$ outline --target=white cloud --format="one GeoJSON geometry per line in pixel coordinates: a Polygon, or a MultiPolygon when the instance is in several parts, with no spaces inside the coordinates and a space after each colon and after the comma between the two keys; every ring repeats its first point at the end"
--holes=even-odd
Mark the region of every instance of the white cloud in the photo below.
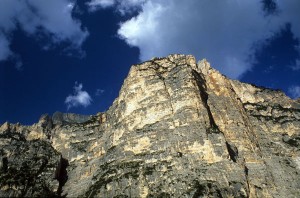
{"type": "Polygon", "coordinates": [[[115,4],[115,0],[91,0],[91,1],[86,3],[88,6],[90,10],[91,11],[95,11],[99,9],[100,8],[106,8],[111,7],[115,4]]]}
{"type": "Polygon", "coordinates": [[[129,13],[138,9],[142,7],[141,6],[148,0],[118,0],[118,11],[122,14],[124,14],[129,13]]]}
{"type": "Polygon", "coordinates": [[[276,1],[278,13],[266,15],[263,10],[262,0],[241,1],[231,0],[216,1],[206,0],[189,0],[183,1],[167,0],[163,1],[157,0],[147,0],[140,4],[141,10],[138,15],[120,24],[118,32],[119,36],[123,39],[131,46],[140,48],[140,59],[144,61],[155,56],[165,56],[172,53],[194,54],[199,59],[206,58],[211,62],[214,67],[218,69],[223,73],[234,78],[238,78],[251,69],[255,62],[255,52],[260,49],[267,43],[267,39],[271,38],[284,27],[287,22],[291,23],[291,30],[296,38],[300,39],[300,24],[298,19],[300,18],[300,5],[299,0],[276,1]]]}
{"type": "Polygon", "coordinates": [[[35,0],[2,0],[0,10],[0,61],[5,60],[14,53],[9,48],[11,37],[16,29],[19,27],[31,37],[35,37],[37,33],[42,34],[49,37],[52,44],[56,44],[65,41],[69,42],[73,49],[80,48],[82,44],[88,35],[88,31],[82,28],[80,22],[72,17],[72,12],[74,5],[71,0],[53,0],[49,1],[35,0]]]}
{"type": "Polygon", "coordinates": [[[66,97],[65,102],[67,104],[67,108],[82,106],[86,107],[90,105],[92,101],[92,99],[88,93],[88,92],[82,90],[83,86],[81,83],[79,84],[76,82],[75,81],[74,91],[73,95],[68,95],[70,96],[66,97]]]}
{"type": "Polygon", "coordinates": [[[146,0],[90,0],[90,1],[86,3],[89,8],[90,11],[95,11],[99,9],[102,9],[114,6],[116,6],[118,11],[123,15],[124,14],[134,11],[142,6],[144,2],[148,1],[146,0]]]}
{"type": "Polygon", "coordinates": [[[7,59],[11,54],[12,53],[9,47],[9,42],[7,38],[0,32],[0,61],[3,60],[7,59]]]}
{"type": "Polygon", "coordinates": [[[288,93],[293,97],[291,98],[295,98],[295,99],[300,97],[300,86],[292,86],[288,89],[288,93]]]}

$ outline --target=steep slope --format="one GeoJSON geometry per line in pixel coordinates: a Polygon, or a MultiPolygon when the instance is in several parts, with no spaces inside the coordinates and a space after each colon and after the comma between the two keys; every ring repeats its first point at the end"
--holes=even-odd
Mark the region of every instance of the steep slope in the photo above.
{"type": "MultiPolygon", "coordinates": [[[[49,195],[73,197],[81,196],[90,197],[232,197],[300,197],[300,103],[285,96],[282,92],[263,88],[228,79],[212,68],[205,59],[197,64],[194,56],[172,55],[164,58],[157,58],[132,67],[121,89],[118,97],[108,111],[92,116],[84,116],[57,113],[51,118],[44,115],[38,123],[32,126],[24,126],[4,124],[0,130],[0,136],[2,163],[0,163],[1,178],[11,178],[11,183],[0,182],[0,196],[5,195],[16,196],[21,195],[30,195],[31,191],[26,189],[22,194],[20,189],[24,189],[24,183],[17,183],[13,176],[7,176],[11,167],[16,166],[17,172],[22,172],[22,166],[14,162],[15,157],[21,155],[11,151],[12,140],[6,140],[8,135],[11,139],[15,133],[23,137],[22,141],[29,145],[34,142],[43,143],[51,153],[48,157],[57,161],[54,169],[52,159],[44,163],[51,168],[40,169],[40,175],[53,173],[51,178],[40,178],[37,172],[37,177],[46,182],[47,189],[40,188],[40,194],[47,191],[49,195]]],[[[39,151],[29,150],[35,154],[39,151]]],[[[22,140],[13,140],[18,143],[22,140]]]]}

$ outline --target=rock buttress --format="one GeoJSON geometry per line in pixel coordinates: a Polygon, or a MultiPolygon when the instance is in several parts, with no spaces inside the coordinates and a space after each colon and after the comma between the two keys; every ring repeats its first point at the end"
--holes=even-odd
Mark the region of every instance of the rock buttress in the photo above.
{"type": "MultiPolygon", "coordinates": [[[[63,186],[60,185],[60,195],[71,197],[184,197],[300,197],[299,175],[300,171],[300,103],[290,99],[281,92],[262,88],[228,79],[212,68],[205,59],[197,63],[194,57],[182,55],[171,55],[164,58],[157,58],[132,67],[120,91],[119,96],[107,112],[88,117],[72,115],[72,120],[66,115],[68,122],[57,122],[58,116],[52,119],[52,125],[46,124],[48,130],[41,130],[38,124],[28,128],[25,137],[30,141],[48,141],[68,163],[66,170],[67,178],[63,186]]],[[[6,169],[4,159],[2,169],[6,169]]],[[[6,124],[0,130],[5,131],[6,124]]],[[[59,114],[62,119],[64,114],[59,114]]]]}
{"type": "Polygon", "coordinates": [[[231,80],[210,67],[208,62],[204,60],[197,64],[193,56],[173,55],[165,58],[155,59],[132,67],[117,98],[110,109],[106,112],[107,122],[102,125],[104,133],[98,141],[100,145],[94,148],[102,151],[102,157],[97,158],[98,167],[92,175],[93,183],[84,195],[89,196],[112,196],[122,195],[132,197],[175,197],[192,196],[226,197],[230,196],[239,197],[281,197],[287,195],[299,196],[299,182],[297,178],[299,171],[299,148],[287,143],[295,142],[299,134],[299,104],[279,92],[261,88],[231,80]],[[269,123],[255,114],[252,106],[258,103],[263,100],[265,106],[283,106],[282,112],[277,112],[277,118],[281,114],[286,115],[286,125],[276,122],[276,115],[270,115],[275,121],[269,123]]]}

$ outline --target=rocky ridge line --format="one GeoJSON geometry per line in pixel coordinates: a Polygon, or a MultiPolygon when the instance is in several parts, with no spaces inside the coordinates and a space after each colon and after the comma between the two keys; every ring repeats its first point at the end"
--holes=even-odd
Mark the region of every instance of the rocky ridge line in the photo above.
{"type": "Polygon", "coordinates": [[[91,197],[204,197],[300,197],[300,183],[299,179],[300,167],[300,103],[287,97],[284,93],[259,87],[229,79],[211,67],[207,61],[203,60],[197,63],[193,56],[171,55],[164,58],[156,58],[132,67],[121,89],[118,97],[108,111],[92,116],[56,113],[53,117],[43,116],[38,123],[31,126],[24,126],[5,123],[0,128],[1,159],[0,196],[59,196],[76,197],[80,196],[91,197]],[[22,175],[25,169],[30,176],[12,176],[12,171],[22,175]],[[29,162],[23,159],[35,159],[29,162]]]}

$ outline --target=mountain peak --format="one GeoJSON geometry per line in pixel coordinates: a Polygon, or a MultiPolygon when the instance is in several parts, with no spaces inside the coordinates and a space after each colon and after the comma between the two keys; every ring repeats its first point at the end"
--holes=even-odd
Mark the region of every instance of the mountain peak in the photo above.
{"type": "Polygon", "coordinates": [[[1,157],[0,196],[26,196],[111,197],[121,196],[132,197],[299,197],[300,151],[300,106],[298,102],[291,99],[281,92],[252,85],[229,79],[211,67],[208,61],[204,59],[196,63],[196,59],[190,55],[175,54],[161,58],[157,58],[132,66],[117,98],[108,111],[91,116],[57,113],[52,116],[42,116],[38,124],[26,126],[4,124],[0,129],[1,157]]]}

